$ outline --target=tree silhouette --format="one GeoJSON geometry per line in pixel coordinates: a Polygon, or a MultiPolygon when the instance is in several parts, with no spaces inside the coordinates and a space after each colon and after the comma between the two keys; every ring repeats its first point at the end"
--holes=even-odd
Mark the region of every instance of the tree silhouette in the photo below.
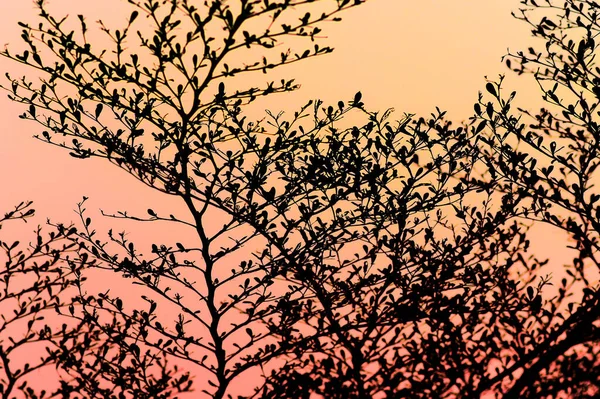
{"type": "Polygon", "coordinates": [[[478,397],[488,392],[504,398],[562,395],[595,396],[597,293],[587,270],[598,244],[594,204],[600,197],[590,192],[595,160],[594,96],[593,42],[597,7],[594,2],[568,1],[564,7],[547,3],[534,9],[565,11],[558,23],[548,14],[537,23],[522,15],[548,43],[547,53],[511,56],[524,68],[526,64],[544,67],[535,73],[547,100],[564,109],[564,121],[543,110],[529,134],[502,95],[501,83],[486,85],[493,102],[480,97],[472,125],[453,127],[438,108],[428,119],[407,115],[393,122],[391,111],[371,112],[359,94],[331,106],[314,100],[292,113],[269,112],[257,120],[247,107],[266,96],[298,89],[293,79],[256,84],[278,67],[332,51],[316,44],[323,24],[363,1],[337,0],[256,0],[191,2],[186,0],[129,0],[132,10],[123,29],[113,30],[99,23],[112,47],[89,42],[86,19],[79,15],[77,32],[69,27],[70,19],[50,15],[43,0],[37,0],[41,22],[35,25],[21,24],[27,49],[17,54],[5,49],[3,56],[37,70],[42,81],[8,76],[10,98],[29,107],[22,117],[42,124],[41,140],[68,150],[74,158],[103,158],[153,189],[179,199],[186,206],[187,215],[163,215],[150,208],[144,216],[122,210],[105,216],[130,220],[169,223],[190,231],[179,239],[160,236],[147,252],[121,232],[109,231],[104,237],[96,231],[82,201],[78,207],[82,227],[69,233],[77,254],[66,263],[84,271],[75,273],[76,306],[66,314],[81,326],[54,355],[67,375],[60,396],[167,398],[191,389],[194,374],[198,391],[211,398],[232,397],[241,376],[258,371],[263,379],[241,395],[269,398],[308,398],[316,394],[327,398],[478,397]],[[570,232],[579,254],[554,296],[548,297],[553,280],[542,275],[546,263],[528,255],[527,219],[548,222],[570,232]],[[144,289],[142,298],[124,298],[84,281],[85,272],[96,268],[115,273],[144,289]],[[568,21],[587,32],[580,45],[570,42],[568,21]],[[555,91],[563,84],[576,98],[570,105],[559,100],[555,91]],[[542,134],[570,141],[571,147],[545,143],[542,134]],[[532,146],[533,151],[521,153],[510,136],[532,146]],[[284,39],[292,47],[282,52],[278,46],[284,39]],[[558,85],[546,91],[547,80],[558,85]],[[190,374],[178,370],[182,363],[190,374]]]}
{"type": "MultiPolygon", "coordinates": [[[[49,397],[56,393],[50,386],[42,389],[38,386],[30,384],[29,376],[58,363],[62,347],[69,351],[79,349],[71,344],[72,338],[79,334],[81,327],[75,323],[56,322],[52,317],[56,311],[71,306],[69,294],[74,288],[75,276],[83,265],[79,263],[70,268],[63,260],[66,255],[74,250],[75,245],[71,238],[75,231],[68,227],[60,226],[45,234],[39,226],[35,232],[35,240],[26,246],[18,241],[5,241],[5,224],[20,220],[24,221],[35,214],[31,202],[22,202],[0,217],[0,227],[2,235],[0,242],[2,266],[0,270],[0,301],[2,308],[0,327],[0,398],[7,399],[16,397],[37,398],[49,397]],[[36,350],[36,355],[27,357],[26,361],[22,361],[24,353],[36,350]]],[[[58,383],[54,389],[59,388],[58,383]]]]}
{"type": "Polygon", "coordinates": [[[492,178],[497,179],[503,192],[527,197],[530,204],[527,218],[548,224],[568,233],[575,256],[560,283],[554,282],[555,288],[546,293],[541,312],[521,319],[518,328],[508,334],[502,348],[506,354],[492,381],[505,381],[503,398],[548,397],[597,397],[600,387],[599,380],[598,341],[600,337],[597,322],[600,309],[598,286],[598,217],[600,196],[596,188],[598,160],[598,98],[600,75],[595,63],[598,46],[595,39],[599,31],[599,5],[593,1],[527,1],[516,17],[531,26],[533,35],[544,41],[543,49],[530,48],[526,51],[507,54],[506,65],[519,74],[531,74],[538,84],[547,107],[536,113],[511,107],[516,93],[506,95],[502,89],[503,77],[497,82],[488,82],[486,96],[481,95],[475,107],[477,123],[486,127],[486,161],[492,178]]]}
{"type": "MultiPolygon", "coordinates": [[[[283,37],[298,37],[314,41],[319,33],[318,23],[337,19],[336,14],[361,2],[340,0],[320,3],[330,8],[315,16],[301,9],[311,1],[242,1],[238,9],[220,1],[207,3],[199,9],[185,1],[161,2],[130,2],[134,8],[125,29],[116,32],[100,26],[116,46],[113,53],[93,52],[86,39],[87,25],[81,16],[81,40],[59,20],[47,14],[44,1],[37,2],[43,22],[37,29],[23,24],[23,37],[30,49],[16,56],[6,51],[5,56],[38,69],[47,76],[39,88],[24,80],[12,80],[12,99],[30,104],[29,112],[24,117],[39,120],[48,130],[42,134],[46,140],[71,150],[71,155],[82,158],[94,156],[103,157],[123,168],[151,187],[182,198],[189,210],[191,222],[171,216],[164,218],[148,209],[150,220],[168,220],[191,227],[200,243],[198,247],[155,245],[152,249],[154,258],[142,258],[135,246],[120,235],[110,235],[112,242],[122,247],[126,257],[118,257],[93,237],[88,218],[84,218],[84,230],[79,235],[82,250],[102,261],[99,266],[120,272],[147,286],[150,292],[176,307],[180,313],[175,323],[156,321],[156,301],[147,297],[149,311],[126,313],[120,299],[107,296],[80,298],[89,319],[99,320],[101,311],[119,315],[127,319],[124,328],[134,327],[126,335],[131,346],[141,337],[145,345],[190,361],[213,375],[206,393],[215,397],[223,397],[228,386],[239,374],[287,351],[287,346],[278,347],[267,340],[273,335],[267,330],[255,333],[250,327],[279,313],[274,295],[268,288],[279,274],[275,258],[268,252],[259,253],[257,260],[243,262],[222,278],[215,269],[218,261],[263,236],[266,228],[271,229],[264,209],[275,202],[275,188],[264,190],[265,178],[271,171],[261,164],[261,159],[280,162],[285,153],[309,143],[287,127],[271,144],[260,123],[247,123],[240,113],[242,107],[262,96],[296,89],[293,79],[226,92],[223,81],[242,74],[266,70],[332,51],[327,47],[314,46],[309,50],[276,52],[275,61],[270,61],[273,47],[283,37]],[[128,52],[125,43],[140,13],[154,26],[155,32],[147,38],[139,34],[140,52],[128,52]],[[235,217],[225,221],[222,229],[212,234],[207,229],[207,213],[215,208],[235,217]],[[237,63],[231,55],[253,47],[265,49],[256,62],[237,63]],[[77,95],[65,97],[59,91],[67,85],[77,88],[77,95]],[[103,111],[107,107],[120,126],[113,128],[103,111]],[[53,134],[76,137],[72,142],[53,141],[53,134]],[[225,149],[234,140],[240,141],[240,151],[225,149]],[[155,151],[146,151],[148,138],[154,139],[155,151]],[[260,26],[253,32],[242,30],[251,23],[260,26]],[[228,234],[233,241],[229,247],[222,246],[228,234]],[[42,56],[53,56],[56,63],[42,61],[42,56]],[[143,133],[150,129],[156,130],[150,138],[143,133]],[[46,48],[46,55],[38,51],[40,44],[46,48]],[[255,203],[260,196],[269,203],[255,203]],[[260,230],[246,231],[244,225],[260,230]],[[239,344],[240,334],[247,343],[239,344]],[[244,191],[243,203],[237,200],[244,191]],[[83,108],[88,101],[92,109],[83,108]],[[153,60],[145,65],[145,57],[153,60]],[[186,302],[193,297],[193,306],[186,302]]],[[[323,123],[331,122],[338,114],[329,111],[323,123]]],[[[130,218],[126,211],[112,216],[130,218]]],[[[290,288],[292,293],[303,293],[299,288],[290,288]]],[[[286,323],[290,329],[294,319],[286,323]]]]}
{"type": "MultiPolygon", "coordinates": [[[[466,348],[471,337],[484,335],[489,339],[501,339],[503,332],[499,320],[509,319],[513,313],[529,310],[535,297],[524,292],[525,288],[513,281],[509,272],[521,263],[526,269],[531,264],[521,257],[528,245],[523,227],[510,220],[517,214],[508,208],[497,210],[491,208],[493,185],[481,190],[482,183],[469,177],[480,156],[472,141],[478,132],[474,129],[452,128],[437,115],[429,120],[408,118],[395,126],[379,122],[376,114],[371,114],[371,121],[361,128],[329,131],[326,146],[313,146],[309,156],[300,155],[300,164],[290,169],[311,184],[308,190],[304,180],[293,179],[293,186],[309,192],[315,190],[315,180],[326,178],[327,182],[314,197],[321,199],[329,189],[343,192],[331,207],[337,207],[324,223],[319,213],[299,230],[309,232],[297,251],[310,251],[315,254],[297,266],[298,284],[309,285],[312,294],[290,304],[308,328],[280,333],[281,341],[296,340],[294,354],[283,367],[269,376],[260,397],[309,397],[314,392],[329,398],[367,398],[383,394],[387,397],[442,397],[457,389],[473,389],[479,379],[475,374],[462,381],[458,378],[480,365],[480,348],[466,348]],[[335,242],[344,236],[349,241],[335,242]],[[339,224],[343,233],[336,232],[339,224]]],[[[517,198],[504,196],[504,203],[519,202],[517,198]]]]}

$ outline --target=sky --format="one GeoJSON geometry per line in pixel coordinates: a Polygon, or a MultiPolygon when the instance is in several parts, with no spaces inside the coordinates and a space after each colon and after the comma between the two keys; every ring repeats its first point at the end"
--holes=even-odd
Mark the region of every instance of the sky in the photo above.
{"type": "MultiPolygon", "coordinates": [[[[427,0],[369,0],[366,4],[346,12],[341,23],[325,26],[325,34],[328,38],[322,42],[335,48],[334,53],[289,66],[284,71],[287,76],[293,76],[302,86],[300,91],[270,100],[266,107],[275,110],[292,111],[308,99],[320,98],[328,102],[351,99],[357,91],[363,92],[363,100],[370,110],[394,108],[399,119],[404,112],[426,116],[437,108],[448,111],[448,118],[459,123],[470,116],[479,91],[485,87],[485,75],[494,80],[500,73],[507,73],[506,85],[519,91],[517,102],[530,108],[539,107],[537,89],[531,80],[517,77],[504,67],[500,59],[508,50],[526,49],[533,42],[528,27],[511,17],[510,12],[518,8],[519,0],[455,0],[451,1],[427,0]]],[[[34,123],[17,118],[24,109],[0,94],[0,164],[1,178],[0,212],[25,199],[34,200],[41,222],[47,217],[64,222],[75,220],[74,208],[84,195],[90,198],[88,207],[92,212],[126,210],[144,212],[150,205],[159,212],[181,206],[134,181],[123,172],[99,160],[82,161],[68,156],[67,152],[35,140],[31,137],[40,130],[34,123]]],[[[50,0],[49,4],[59,14],[85,14],[90,21],[100,18],[117,25],[128,16],[125,0],[50,0]]],[[[20,32],[17,21],[35,22],[36,14],[31,0],[0,0],[0,45],[19,48],[20,32]]],[[[534,250],[551,257],[557,266],[567,259],[563,236],[551,230],[539,229],[534,237],[534,250]]],[[[6,59],[0,59],[0,72],[10,71],[15,77],[25,73],[6,59]]],[[[149,236],[161,232],[145,226],[142,234],[149,236]]]]}
{"type": "MultiPolygon", "coordinates": [[[[266,104],[267,108],[292,111],[309,99],[320,98],[328,102],[351,99],[356,91],[362,91],[365,104],[372,110],[394,108],[399,119],[404,112],[427,116],[437,106],[447,111],[450,119],[459,122],[469,117],[478,91],[485,86],[485,75],[492,79],[507,71],[500,61],[508,49],[524,48],[531,41],[527,27],[510,17],[510,11],[518,7],[517,0],[490,0],[483,2],[460,0],[445,2],[430,0],[409,1],[369,0],[366,4],[346,12],[341,23],[325,25],[325,34],[328,38],[322,42],[335,48],[334,53],[289,66],[283,71],[302,85],[300,91],[271,99],[273,106],[266,104]]],[[[113,168],[107,168],[102,161],[81,161],[70,157],[63,151],[32,139],[39,129],[34,123],[17,119],[23,108],[0,95],[0,166],[4,172],[3,184],[8,192],[0,200],[0,205],[11,204],[18,199],[31,198],[44,215],[62,217],[70,215],[74,205],[84,195],[89,196],[94,204],[107,208],[119,205],[136,205],[140,203],[138,194],[148,189],[131,183],[125,174],[113,168]]],[[[93,1],[89,0],[50,0],[49,5],[59,14],[85,14],[90,21],[100,18],[117,25],[128,16],[124,0],[93,1]]],[[[35,21],[36,16],[32,1],[0,0],[0,42],[19,49],[20,31],[16,21],[35,21]]],[[[537,97],[530,81],[511,75],[507,79],[507,85],[519,88],[519,100],[537,97]]],[[[0,69],[20,77],[24,72],[7,60],[0,58],[0,69]]]]}

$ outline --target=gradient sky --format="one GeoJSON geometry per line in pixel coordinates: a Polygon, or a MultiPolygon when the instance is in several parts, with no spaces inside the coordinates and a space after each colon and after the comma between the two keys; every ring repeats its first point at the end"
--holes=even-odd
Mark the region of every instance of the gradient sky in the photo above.
{"type": "MultiPolygon", "coordinates": [[[[337,48],[332,54],[291,65],[282,71],[302,84],[302,89],[295,93],[271,98],[272,109],[294,111],[297,106],[312,98],[321,98],[327,102],[351,99],[356,91],[362,91],[365,104],[371,110],[395,107],[398,118],[405,112],[427,115],[437,107],[449,111],[448,118],[458,122],[470,117],[479,90],[484,89],[486,75],[493,79],[501,73],[508,73],[507,86],[518,90],[517,103],[533,109],[540,104],[536,86],[530,78],[519,78],[507,71],[500,60],[509,48],[514,50],[527,48],[532,42],[528,27],[511,17],[510,11],[519,7],[519,0],[456,0],[450,1],[428,0],[369,0],[367,4],[345,13],[343,22],[325,26],[326,44],[337,48]]],[[[123,172],[101,160],[79,160],[69,157],[66,152],[35,140],[31,137],[40,130],[36,124],[17,118],[24,108],[11,102],[0,92],[0,168],[2,172],[0,206],[1,212],[23,199],[34,199],[42,223],[46,217],[66,222],[76,217],[72,210],[83,195],[90,197],[89,209],[95,212],[99,208],[112,212],[119,210],[144,211],[151,206],[158,211],[180,206],[172,200],[148,189],[123,172]]],[[[110,24],[117,25],[127,17],[126,0],[50,0],[50,5],[60,14],[84,14],[91,21],[101,18],[110,24]]],[[[36,15],[32,0],[0,0],[0,44],[8,43],[13,48],[20,48],[20,31],[16,21],[35,22],[36,15]]],[[[534,249],[542,255],[553,256],[553,264],[559,266],[567,260],[563,236],[547,229],[536,230],[534,249]],[[548,253],[549,246],[557,248],[548,253]]],[[[5,59],[0,59],[0,72],[10,71],[15,77],[25,73],[5,59]]],[[[153,234],[146,224],[144,234],[153,234]]]]}
{"type": "MultiPolygon", "coordinates": [[[[326,101],[349,100],[359,89],[368,108],[373,110],[394,107],[399,117],[405,112],[427,115],[437,107],[449,111],[448,118],[459,122],[469,117],[478,91],[484,87],[486,74],[492,79],[507,71],[499,61],[507,49],[526,48],[531,41],[527,27],[510,17],[510,11],[518,7],[518,0],[488,0],[484,2],[457,0],[446,2],[431,0],[369,0],[367,4],[346,12],[342,23],[325,25],[326,43],[336,48],[332,54],[291,65],[282,71],[302,84],[300,92],[271,98],[273,109],[294,110],[308,99],[320,98],[326,101]]],[[[34,199],[38,209],[46,215],[61,217],[69,215],[75,203],[84,195],[91,197],[94,205],[113,210],[118,205],[141,205],[138,194],[149,191],[141,185],[137,186],[123,173],[101,161],[82,161],[71,158],[65,152],[32,139],[32,135],[40,132],[37,124],[17,119],[23,108],[0,94],[0,166],[3,171],[4,194],[0,200],[0,205],[6,206],[24,198],[34,199]]],[[[90,22],[100,18],[118,27],[128,14],[125,0],[52,0],[48,3],[60,14],[85,14],[90,22]]],[[[36,15],[32,0],[0,0],[0,42],[20,49],[20,31],[16,21],[35,21],[36,15]]],[[[537,97],[530,79],[520,79],[510,74],[507,85],[519,89],[519,100],[537,97]]],[[[18,76],[26,73],[4,59],[0,59],[0,70],[18,76]]]]}
{"type": "MultiPolygon", "coordinates": [[[[427,116],[436,106],[448,111],[448,118],[459,123],[469,117],[478,92],[485,86],[485,75],[493,79],[501,73],[507,73],[506,87],[518,90],[517,103],[533,110],[541,105],[536,85],[530,77],[518,77],[506,69],[500,60],[507,50],[525,49],[534,43],[527,26],[513,18],[509,13],[519,7],[519,0],[459,0],[447,1],[425,0],[370,0],[365,4],[346,12],[341,23],[325,25],[325,34],[329,37],[322,43],[336,47],[334,53],[295,64],[280,70],[303,84],[299,92],[271,97],[269,108],[293,111],[309,99],[320,98],[328,102],[351,99],[356,91],[362,91],[364,101],[370,110],[395,108],[398,118],[405,112],[427,116]]],[[[177,207],[177,203],[132,180],[123,172],[107,166],[102,160],[78,160],[70,157],[63,151],[32,139],[32,135],[40,130],[36,124],[18,119],[18,114],[24,109],[0,94],[0,167],[3,172],[3,194],[0,200],[0,210],[24,199],[33,199],[40,214],[66,222],[75,216],[72,211],[83,195],[90,197],[90,209],[113,211],[120,209],[144,210],[151,204],[159,210],[177,207]]],[[[52,0],[48,3],[57,14],[85,14],[90,22],[101,18],[110,26],[120,26],[128,16],[128,7],[125,0],[52,0]]],[[[36,15],[32,0],[0,0],[0,40],[19,49],[21,33],[16,21],[35,21],[36,15]]],[[[547,239],[563,241],[560,234],[545,229],[533,246],[543,249],[549,246],[547,239]]],[[[4,59],[0,59],[0,71],[10,71],[15,77],[24,74],[18,67],[4,59]]],[[[557,261],[560,265],[565,254],[556,252],[557,261]]]]}

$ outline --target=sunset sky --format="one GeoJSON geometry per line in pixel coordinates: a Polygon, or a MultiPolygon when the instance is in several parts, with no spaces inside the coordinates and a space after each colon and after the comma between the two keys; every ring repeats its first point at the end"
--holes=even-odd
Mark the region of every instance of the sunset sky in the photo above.
{"type": "MultiPolygon", "coordinates": [[[[274,96],[264,102],[266,108],[292,112],[308,100],[318,98],[331,102],[350,99],[356,91],[362,91],[365,105],[372,110],[395,109],[398,119],[404,112],[427,116],[437,107],[448,112],[447,118],[458,123],[471,116],[477,93],[485,87],[485,75],[492,79],[503,73],[507,74],[506,87],[518,90],[517,104],[534,110],[541,105],[537,88],[531,77],[518,77],[506,69],[500,59],[508,50],[525,49],[535,42],[527,26],[509,14],[519,7],[519,0],[491,0],[479,2],[466,0],[444,1],[369,0],[366,4],[344,13],[342,23],[324,25],[326,38],[321,43],[333,46],[336,50],[331,54],[288,66],[280,71],[303,85],[300,91],[280,96],[274,96]]],[[[139,184],[115,168],[110,168],[100,160],[81,161],[68,156],[66,152],[37,141],[31,137],[40,130],[36,124],[17,118],[24,109],[1,95],[0,100],[1,133],[0,160],[3,173],[4,194],[0,200],[3,209],[23,199],[34,199],[39,214],[67,222],[74,217],[72,210],[83,195],[90,197],[90,209],[113,211],[120,209],[146,209],[148,203],[161,204],[166,208],[179,205],[139,184]]],[[[89,23],[100,18],[110,26],[122,26],[130,10],[125,0],[94,1],[90,0],[50,0],[49,5],[60,15],[85,15],[89,23]]],[[[0,16],[0,39],[13,48],[20,49],[20,30],[16,21],[35,22],[37,16],[32,0],[15,1],[1,0],[2,6],[0,16]]],[[[546,230],[533,247],[545,248],[548,244],[547,239],[562,241],[562,235],[546,230]]],[[[0,69],[20,77],[24,72],[5,59],[0,59],[0,69]]]]}
{"type": "MultiPolygon", "coordinates": [[[[478,91],[484,87],[486,75],[492,78],[507,72],[500,59],[507,49],[526,48],[531,41],[528,27],[510,17],[510,11],[518,7],[518,0],[491,0],[483,2],[460,0],[445,2],[430,0],[409,1],[369,0],[367,4],[344,13],[342,23],[325,25],[326,43],[335,47],[334,53],[287,67],[284,72],[302,84],[300,92],[271,98],[272,108],[292,111],[308,99],[320,98],[326,101],[349,100],[356,91],[362,91],[365,103],[372,110],[394,107],[399,119],[404,112],[428,115],[437,106],[449,112],[448,118],[459,122],[469,117],[478,91]]],[[[3,184],[6,188],[0,202],[7,205],[24,198],[34,199],[41,214],[56,217],[68,217],[75,203],[84,195],[90,196],[94,206],[112,209],[117,205],[138,205],[140,200],[131,190],[150,191],[133,183],[121,172],[96,161],[83,162],[69,157],[67,153],[30,138],[40,130],[36,124],[18,119],[18,114],[24,109],[1,95],[0,100],[0,115],[3,121],[0,150],[0,162],[4,171],[3,184]]],[[[129,8],[124,0],[93,1],[89,0],[52,0],[48,3],[59,14],[84,14],[90,22],[100,18],[117,26],[126,19],[129,8]]],[[[2,0],[0,19],[0,40],[19,50],[20,32],[17,21],[35,22],[36,15],[32,0],[14,1],[2,0]]],[[[519,101],[538,98],[530,79],[518,79],[511,74],[507,82],[510,87],[519,88],[519,101]]],[[[18,67],[0,58],[0,68],[17,76],[23,74],[18,67]]]]}
{"type": "MultiPolygon", "coordinates": [[[[456,0],[450,1],[428,0],[369,0],[366,4],[342,14],[343,22],[324,26],[328,38],[321,43],[335,47],[334,53],[289,66],[281,71],[303,85],[300,91],[282,96],[272,96],[265,107],[292,112],[301,104],[312,98],[320,98],[327,102],[350,99],[359,90],[368,109],[375,110],[393,107],[399,119],[404,112],[427,116],[437,107],[448,112],[447,118],[458,123],[470,117],[479,91],[485,87],[485,75],[494,80],[501,73],[507,73],[507,86],[518,91],[518,104],[535,110],[540,104],[537,88],[531,78],[519,78],[506,69],[500,60],[507,50],[525,49],[533,43],[528,27],[511,17],[510,12],[519,7],[519,0],[456,0]]],[[[25,108],[8,100],[5,94],[0,93],[0,167],[2,171],[0,213],[24,199],[32,199],[40,217],[35,221],[41,223],[48,217],[58,221],[68,222],[75,219],[74,208],[84,195],[90,198],[88,207],[92,212],[126,210],[144,212],[150,205],[158,211],[181,207],[179,203],[147,188],[123,172],[101,160],[80,160],[69,157],[67,152],[31,138],[41,130],[37,124],[17,118],[25,108]]],[[[126,20],[129,8],[124,0],[50,0],[49,4],[59,14],[84,14],[90,22],[99,18],[117,26],[126,20]]],[[[21,49],[19,21],[36,23],[36,13],[32,0],[0,0],[0,40],[10,48],[21,49]]],[[[547,228],[535,230],[533,248],[542,255],[553,257],[552,264],[559,266],[568,259],[563,236],[547,228]],[[548,252],[549,245],[557,249],[548,252]]],[[[27,73],[4,58],[0,58],[3,83],[5,70],[16,76],[27,73]]],[[[159,231],[154,227],[139,234],[150,235],[159,231]]],[[[136,226],[128,225],[130,230],[135,231],[136,226]]]]}

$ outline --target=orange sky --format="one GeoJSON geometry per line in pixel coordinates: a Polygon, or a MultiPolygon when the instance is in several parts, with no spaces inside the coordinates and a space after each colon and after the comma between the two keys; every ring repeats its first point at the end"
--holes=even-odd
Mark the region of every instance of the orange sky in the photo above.
{"type": "MultiPolygon", "coordinates": [[[[301,90],[288,96],[271,98],[272,110],[292,110],[310,98],[321,98],[326,101],[349,100],[359,89],[363,94],[363,100],[370,110],[394,107],[399,118],[403,112],[427,115],[437,107],[449,111],[448,118],[459,122],[469,117],[478,92],[485,86],[485,75],[495,78],[500,73],[508,72],[499,59],[510,49],[527,48],[532,41],[527,26],[510,17],[510,11],[519,7],[519,0],[456,0],[450,1],[428,0],[369,0],[367,4],[347,12],[342,23],[326,26],[327,44],[336,48],[335,53],[288,66],[284,71],[302,84],[301,90]]],[[[23,199],[34,200],[42,221],[47,217],[66,222],[76,217],[72,210],[83,195],[90,197],[88,208],[95,212],[99,207],[107,211],[128,210],[144,213],[151,204],[157,211],[177,206],[171,199],[152,191],[102,160],[79,160],[69,157],[67,152],[34,140],[31,136],[39,131],[37,124],[17,119],[22,107],[9,101],[4,94],[0,94],[0,163],[2,191],[0,198],[0,212],[23,199]]],[[[50,4],[60,13],[83,14],[91,21],[99,18],[115,23],[126,19],[125,0],[50,0],[50,4]]],[[[20,31],[16,21],[36,21],[32,0],[0,0],[0,42],[19,46],[20,31]]],[[[546,229],[539,229],[533,247],[547,256],[553,256],[556,266],[565,261],[564,243],[556,246],[554,253],[547,252],[548,244],[563,242],[562,236],[546,229]]],[[[530,78],[523,79],[508,73],[507,85],[520,91],[517,100],[520,104],[540,104],[536,86],[530,78]]],[[[0,59],[0,72],[10,71],[15,77],[23,73],[5,59],[0,59]]],[[[144,230],[147,235],[154,230],[144,230]]]]}
{"type": "MultiPolygon", "coordinates": [[[[282,108],[291,110],[308,99],[315,98],[333,101],[350,99],[357,90],[363,91],[363,99],[370,109],[395,108],[399,117],[404,111],[427,115],[437,106],[448,111],[451,119],[461,121],[469,116],[478,91],[485,85],[484,75],[494,77],[506,71],[500,61],[507,48],[521,48],[530,42],[528,29],[510,16],[510,11],[518,6],[518,0],[489,0],[485,1],[457,0],[446,2],[431,0],[370,0],[367,4],[346,12],[343,22],[326,26],[327,43],[337,48],[333,54],[288,66],[285,72],[303,85],[301,91],[271,100],[274,109],[282,108]]],[[[127,197],[138,198],[136,194],[148,191],[143,186],[132,187],[128,178],[116,169],[107,168],[103,162],[88,161],[84,162],[68,157],[66,153],[31,139],[39,126],[17,119],[22,108],[0,95],[1,134],[0,139],[0,166],[4,172],[3,183],[5,193],[0,200],[0,205],[11,204],[18,199],[30,198],[36,201],[38,209],[47,215],[67,216],[75,203],[84,195],[90,196],[96,205],[114,209],[115,205],[139,205],[139,200],[126,201],[127,197]]],[[[50,4],[58,13],[87,15],[90,21],[100,18],[116,24],[126,18],[124,0],[50,0],[50,4]]],[[[20,31],[16,21],[34,21],[33,0],[0,0],[0,44],[19,44],[20,31]]],[[[507,84],[520,89],[520,99],[524,100],[534,87],[529,81],[511,76],[507,84]]],[[[8,70],[18,77],[22,72],[4,59],[0,59],[0,71],[8,70]]]]}
{"type": "MultiPolygon", "coordinates": [[[[484,2],[461,0],[446,2],[431,0],[408,1],[400,0],[369,0],[367,4],[347,12],[342,23],[326,25],[327,43],[337,50],[332,54],[291,65],[284,71],[302,84],[301,90],[288,96],[271,97],[272,108],[293,110],[300,104],[311,98],[321,98],[327,101],[348,100],[359,90],[363,92],[364,103],[371,109],[395,108],[399,118],[404,111],[428,115],[436,106],[449,111],[449,117],[457,122],[469,117],[478,91],[484,87],[486,74],[493,78],[506,71],[500,61],[507,48],[521,48],[530,42],[528,29],[510,16],[510,10],[518,7],[518,0],[488,0],[484,2]]],[[[34,140],[30,137],[39,131],[35,124],[17,119],[22,108],[0,95],[1,134],[0,139],[0,166],[5,172],[3,178],[4,194],[0,200],[0,205],[11,204],[18,199],[31,198],[45,215],[61,217],[68,216],[75,203],[84,195],[91,196],[94,205],[113,210],[118,205],[141,206],[138,194],[148,195],[147,189],[130,181],[125,174],[98,161],[81,161],[69,157],[65,152],[34,140]]],[[[125,0],[50,0],[50,4],[58,13],[87,15],[90,21],[100,18],[116,24],[126,18],[125,0]]],[[[0,44],[19,45],[20,30],[16,21],[36,21],[33,0],[0,0],[0,44]]],[[[522,102],[534,88],[531,82],[511,75],[508,84],[518,88],[522,102]]],[[[24,73],[5,59],[0,59],[0,70],[19,76],[24,73]]]]}

